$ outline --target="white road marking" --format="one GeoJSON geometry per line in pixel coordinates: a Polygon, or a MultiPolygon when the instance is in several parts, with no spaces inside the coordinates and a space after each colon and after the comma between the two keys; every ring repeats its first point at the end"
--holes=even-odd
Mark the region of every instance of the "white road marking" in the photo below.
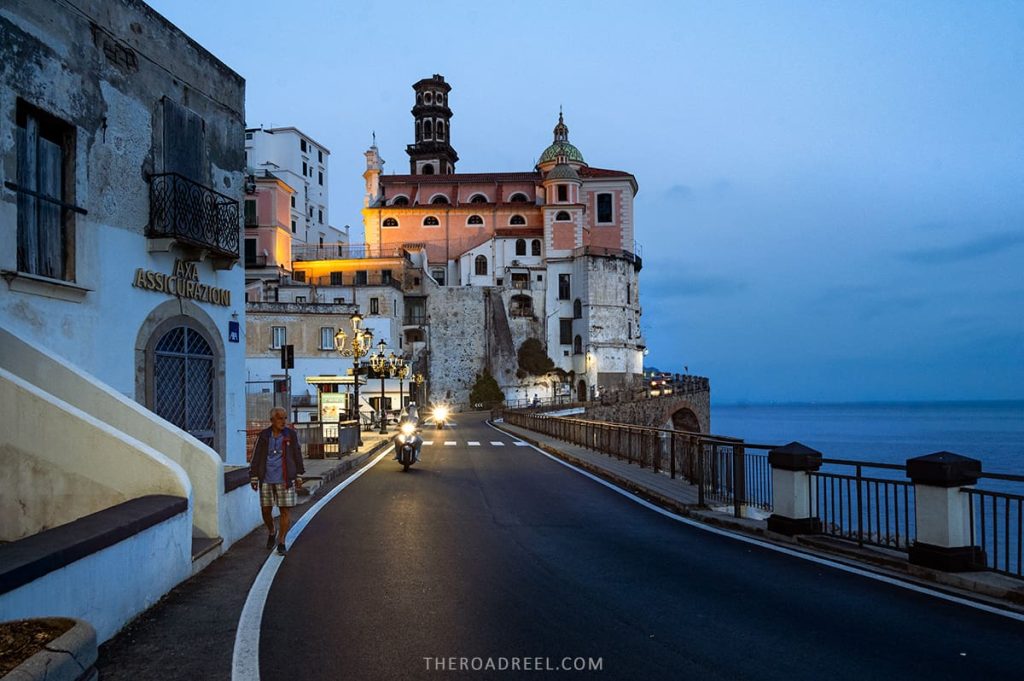
{"type": "MultiPolygon", "coordinates": [[[[516,442],[517,446],[528,446],[549,459],[576,472],[646,508],[676,521],[694,528],[804,560],[908,590],[1015,620],[1024,622],[1024,614],[1004,610],[918,585],[824,558],[769,543],[727,530],[714,527],[670,512],[584,470],[578,468],[567,462],[525,442],[516,442]]],[[[489,426],[500,432],[505,433],[488,422],[489,426]]]]}
{"type": "Polygon", "coordinates": [[[491,441],[490,443],[492,446],[501,447],[505,446],[505,443],[501,441],[491,441]]]}
{"type": "Polygon", "coordinates": [[[480,446],[480,442],[478,441],[469,441],[468,444],[468,446],[480,446]]]}
{"type": "MultiPolygon", "coordinates": [[[[267,559],[251,587],[239,619],[233,652],[231,681],[259,681],[259,646],[261,622],[266,600],[274,578],[284,559],[274,551],[267,559]]],[[[370,463],[334,488],[315,504],[291,527],[286,540],[286,546],[290,548],[308,523],[331,499],[383,459],[395,449],[391,446],[384,450],[370,463]]]]}
{"type": "Polygon", "coordinates": [[[445,441],[444,444],[446,446],[455,446],[457,443],[454,441],[445,441]]]}
{"type": "Polygon", "coordinates": [[[434,442],[432,441],[424,441],[423,444],[423,446],[430,446],[434,444],[434,442]]]}
{"type": "Polygon", "coordinates": [[[530,446],[529,443],[522,441],[514,441],[514,445],[518,447],[530,446]]]}

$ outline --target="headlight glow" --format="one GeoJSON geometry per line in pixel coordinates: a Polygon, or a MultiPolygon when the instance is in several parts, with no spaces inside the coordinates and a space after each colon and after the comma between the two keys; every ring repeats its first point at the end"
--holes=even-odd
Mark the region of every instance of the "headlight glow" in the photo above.
{"type": "Polygon", "coordinates": [[[435,421],[441,420],[441,421],[445,420],[448,416],[448,409],[445,407],[436,407],[433,411],[433,417],[435,421]]]}
{"type": "Polygon", "coordinates": [[[403,423],[401,427],[401,431],[404,435],[408,436],[412,435],[415,431],[415,425],[411,423],[403,423]]]}

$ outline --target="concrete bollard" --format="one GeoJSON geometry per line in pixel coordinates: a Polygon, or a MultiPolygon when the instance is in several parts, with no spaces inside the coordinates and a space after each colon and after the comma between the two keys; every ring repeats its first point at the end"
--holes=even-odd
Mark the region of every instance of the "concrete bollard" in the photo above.
{"type": "Polygon", "coordinates": [[[773,514],[767,519],[767,530],[787,535],[810,534],[821,532],[821,521],[813,515],[814,490],[810,484],[809,473],[817,470],[821,467],[822,459],[821,453],[797,442],[793,442],[784,446],[769,450],[769,463],[772,469],[772,478],[773,514]]]}
{"type": "Polygon", "coordinates": [[[944,451],[906,460],[906,471],[915,489],[916,540],[909,550],[909,562],[913,564],[951,572],[985,569],[985,555],[980,547],[971,545],[971,523],[969,497],[960,491],[960,487],[973,487],[981,473],[981,464],[979,460],[944,451]]]}

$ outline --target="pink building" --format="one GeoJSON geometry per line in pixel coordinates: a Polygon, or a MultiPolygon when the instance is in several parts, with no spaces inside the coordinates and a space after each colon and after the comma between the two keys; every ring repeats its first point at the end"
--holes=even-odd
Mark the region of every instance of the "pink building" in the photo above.
{"type": "Polygon", "coordinates": [[[269,171],[261,171],[260,175],[250,176],[247,181],[244,208],[245,223],[244,246],[246,276],[250,279],[276,276],[281,270],[292,271],[292,233],[290,227],[292,198],[294,194],[294,189],[269,171]]]}

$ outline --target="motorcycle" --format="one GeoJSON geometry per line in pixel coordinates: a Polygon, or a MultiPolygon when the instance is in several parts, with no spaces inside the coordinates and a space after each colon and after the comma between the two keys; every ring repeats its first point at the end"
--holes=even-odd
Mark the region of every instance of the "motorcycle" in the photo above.
{"type": "Polygon", "coordinates": [[[396,438],[396,459],[403,467],[403,471],[407,472],[410,466],[419,461],[420,453],[423,441],[419,434],[416,423],[412,421],[404,421],[400,427],[400,432],[396,438]]]}
{"type": "Polygon", "coordinates": [[[445,426],[449,418],[450,412],[447,406],[439,405],[433,408],[431,417],[437,430],[442,430],[445,426]]]}

